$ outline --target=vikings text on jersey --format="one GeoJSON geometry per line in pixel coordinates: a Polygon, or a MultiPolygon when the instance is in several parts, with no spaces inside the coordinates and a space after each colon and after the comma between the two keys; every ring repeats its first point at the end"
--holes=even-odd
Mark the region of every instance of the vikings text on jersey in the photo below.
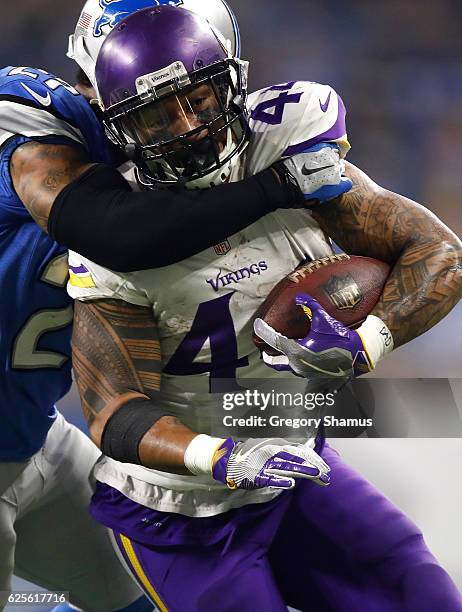
{"type": "MultiPolygon", "coordinates": [[[[68,290],[71,296],[80,300],[114,298],[138,305],[152,307],[158,323],[162,357],[162,402],[191,428],[206,413],[213,414],[217,401],[210,392],[211,380],[223,378],[240,380],[265,378],[277,375],[264,365],[251,339],[254,314],[273,286],[303,261],[324,257],[333,253],[330,243],[307,209],[274,212],[239,233],[229,237],[225,249],[210,248],[177,264],[158,269],[122,274],[112,272],[73,252],[68,255],[71,275],[68,290]]],[[[230,181],[238,181],[267,167],[279,159],[317,145],[337,146],[343,158],[349,148],[346,134],[344,105],[336,92],[328,86],[310,82],[289,82],[260,91],[250,96],[249,111],[252,136],[248,147],[232,170],[230,181]]],[[[271,490],[230,492],[208,477],[179,476],[103,458],[96,468],[97,478],[123,492],[126,496],[166,512],[179,512],[193,516],[211,515],[245,504],[268,500],[278,494],[271,490]]]]}

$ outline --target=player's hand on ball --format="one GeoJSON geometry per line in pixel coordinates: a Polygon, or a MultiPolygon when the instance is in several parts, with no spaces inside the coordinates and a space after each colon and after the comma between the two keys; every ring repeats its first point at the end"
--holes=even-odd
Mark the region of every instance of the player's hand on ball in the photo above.
{"type": "Polygon", "coordinates": [[[294,487],[297,478],[309,479],[323,486],[328,485],[330,481],[329,473],[331,469],[318,454],[313,450],[297,444],[292,445],[288,440],[274,438],[262,439],[249,439],[243,442],[236,442],[231,438],[227,438],[216,451],[212,463],[212,474],[214,479],[222,482],[232,489],[255,489],[269,487],[280,489],[290,489],[294,487]]]}
{"type": "Polygon", "coordinates": [[[274,357],[263,351],[263,358],[266,364],[277,370],[291,371],[297,375],[308,378],[340,379],[344,381],[353,376],[357,376],[371,370],[373,366],[368,358],[361,336],[357,331],[351,330],[342,323],[330,316],[315,299],[306,294],[298,294],[296,298],[296,304],[303,308],[306,314],[311,319],[311,329],[305,338],[297,340],[287,338],[275,330],[261,319],[256,319],[254,323],[254,332],[267,344],[283,355],[274,357]]]}

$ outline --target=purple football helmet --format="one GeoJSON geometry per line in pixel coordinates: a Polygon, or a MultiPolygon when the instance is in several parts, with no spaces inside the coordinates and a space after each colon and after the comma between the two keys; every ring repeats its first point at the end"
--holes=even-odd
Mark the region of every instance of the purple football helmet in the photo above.
{"type": "Polygon", "coordinates": [[[146,186],[167,185],[181,181],[191,188],[216,185],[228,179],[232,165],[246,145],[248,135],[245,113],[247,63],[229,56],[221,36],[204,18],[176,7],[166,5],[138,11],[120,22],[108,36],[99,53],[95,71],[98,93],[104,112],[105,125],[110,137],[126,151],[136,164],[140,181],[146,186]]]}

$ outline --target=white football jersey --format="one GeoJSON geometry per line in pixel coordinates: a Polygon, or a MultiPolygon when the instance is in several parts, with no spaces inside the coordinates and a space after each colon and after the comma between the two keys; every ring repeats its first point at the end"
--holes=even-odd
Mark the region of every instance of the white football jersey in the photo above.
{"type": "MultiPolygon", "coordinates": [[[[330,243],[309,212],[309,210],[277,210],[223,242],[179,263],[157,269],[120,274],[101,267],[75,253],[70,252],[70,296],[80,300],[110,298],[152,308],[158,325],[163,367],[161,388],[163,405],[174,412],[184,423],[199,432],[198,423],[222,410],[216,395],[210,392],[211,385],[219,379],[234,379],[245,387],[245,380],[281,376],[264,364],[252,341],[253,322],[256,311],[275,284],[304,261],[317,259],[333,254],[330,243]]],[[[272,87],[251,95],[249,101],[251,136],[249,145],[238,164],[234,167],[231,180],[235,181],[266,168],[283,156],[290,155],[322,142],[337,142],[343,158],[349,147],[345,131],[344,108],[340,99],[330,87],[313,83],[296,82],[272,87]]],[[[245,504],[266,501],[278,493],[272,490],[232,491],[208,477],[179,476],[103,458],[95,471],[98,479],[116,488],[133,500],[159,510],[197,516],[213,515],[245,504]]],[[[180,235],[171,237],[173,250],[176,240],[182,240],[180,235]]]]}

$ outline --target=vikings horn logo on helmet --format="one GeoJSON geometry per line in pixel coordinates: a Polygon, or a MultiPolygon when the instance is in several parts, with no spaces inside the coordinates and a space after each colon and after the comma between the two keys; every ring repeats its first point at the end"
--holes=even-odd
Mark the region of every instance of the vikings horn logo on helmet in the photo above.
{"type": "Polygon", "coordinates": [[[103,35],[103,29],[107,24],[111,29],[126,16],[138,10],[155,6],[165,5],[178,6],[183,4],[183,0],[147,0],[143,1],[137,0],[99,0],[99,4],[103,12],[94,25],[94,36],[98,37],[103,35]]]}

